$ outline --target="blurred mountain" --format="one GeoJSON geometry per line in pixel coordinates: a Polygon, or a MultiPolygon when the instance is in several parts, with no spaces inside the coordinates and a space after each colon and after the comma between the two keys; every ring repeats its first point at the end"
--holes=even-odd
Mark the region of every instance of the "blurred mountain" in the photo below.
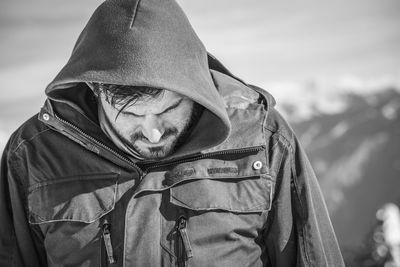
{"type": "Polygon", "coordinates": [[[281,111],[286,114],[294,129],[306,150],[316,172],[330,212],[333,225],[336,231],[342,250],[351,249],[360,246],[375,222],[375,212],[388,201],[400,205],[400,94],[398,88],[387,87],[369,94],[355,93],[344,93],[334,100],[340,99],[341,107],[334,112],[325,112],[319,108],[318,103],[312,104],[306,117],[299,119],[297,111],[304,108],[292,103],[281,104],[281,111]]]}

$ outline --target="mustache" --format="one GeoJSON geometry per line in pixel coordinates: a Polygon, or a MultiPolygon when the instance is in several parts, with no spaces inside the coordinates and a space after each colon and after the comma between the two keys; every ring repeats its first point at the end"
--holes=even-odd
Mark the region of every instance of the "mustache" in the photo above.
{"type": "MultiPolygon", "coordinates": [[[[178,130],[175,128],[166,128],[164,132],[160,139],[161,140],[165,139],[171,136],[175,136],[178,135],[178,130]]],[[[134,142],[138,140],[148,140],[143,134],[141,131],[140,132],[136,132],[131,135],[131,142],[134,142]]]]}

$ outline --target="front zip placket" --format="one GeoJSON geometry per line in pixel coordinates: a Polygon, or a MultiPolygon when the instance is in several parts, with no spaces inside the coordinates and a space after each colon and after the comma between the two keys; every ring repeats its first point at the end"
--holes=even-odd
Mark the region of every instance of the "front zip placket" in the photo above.
{"type": "Polygon", "coordinates": [[[122,155],[116,151],[112,149],[106,145],[87,134],[82,130],[76,126],[69,122],[60,118],[56,115],[55,116],[56,119],[72,128],[78,132],[83,136],[87,138],[93,142],[94,143],[107,150],[113,154],[120,159],[124,161],[137,169],[141,169],[138,166],[126,157],[122,155]]]}
{"type": "MultiPolygon", "coordinates": [[[[62,132],[67,132],[63,128],[70,128],[72,132],[76,132],[86,140],[83,140],[74,134],[70,132],[69,135],[72,135],[74,140],[78,139],[77,143],[79,143],[89,150],[99,154],[100,148],[107,151],[116,157],[116,158],[134,168],[138,172],[140,179],[144,176],[141,168],[124,155],[115,150],[111,148],[105,144],[86,133],[81,129],[73,124],[59,117],[55,114],[51,116],[48,112],[44,112],[41,116],[42,122],[51,126],[52,126],[65,135],[66,134],[62,132]],[[61,123],[61,126],[56,125],[61,123]]],[[[110,159],[115,163],[115,160],[110,159]]]]}
{"type": "Polygon", "coordinates": [[[187,266],[187,261],[188,259],[193,257],[193,253],[188,234],[187,229],[187,222],[186,217],[182,216],[178,219],[176,229],[177,238],[176,243],[177,241],[177,265],[178,267],[182,267],[187,266]]]}
{"type": "Polygon", "coordinates": [[[148,173],[151,169],[153,169],[170,165],[175,165],[187,162],[190,162],[208,158],[218,156],[225,155],[229,155],[245,153],[256,152],[263,150],[266,146],[257,146],[253,147],[250,147],[237,149],[233,149],[222,151],[211,152],[193,156],[191,157],[185,157],[180,159],[176,159],[169,161],[162,162],[151,165],[149,163],[149,167],[143,168],[144,169],[143,173],[144,175],[148,173]]]}

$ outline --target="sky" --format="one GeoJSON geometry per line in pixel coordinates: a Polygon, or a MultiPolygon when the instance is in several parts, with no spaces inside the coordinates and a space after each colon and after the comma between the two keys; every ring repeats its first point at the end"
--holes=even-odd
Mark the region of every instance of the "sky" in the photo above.
{"type": "MultiPolygon", "coordinates": [[[[235,74],[248,82],[269,89],[280,98],[288,98],[296,95],[297,87],[293,85],[318,81],[325,84],[346,84],[375,81],[400,82],[400,0],[339,0],[331,1],[309,0],[300,1],[296,0],[265,1],[255,0],[178,0],[206,48],[226,65],[235,74]]],[[[68,59],[76,39],[94,10],[103,1],[93,0],[80,1],[76,0],[1,0],[0,5],[0,136],[7,136],[11,130],[39,110],[41,104],[45,98],[44,89],[68,59]]]]}

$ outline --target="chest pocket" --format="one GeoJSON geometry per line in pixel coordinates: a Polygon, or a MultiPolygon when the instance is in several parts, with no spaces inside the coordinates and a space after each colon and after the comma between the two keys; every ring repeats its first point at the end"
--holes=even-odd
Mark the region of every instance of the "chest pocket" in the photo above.
{"type": "Polygon", "coordinates": [[[190,182],[170,189],[170,202],[175,205],[195,211],[226,211],[236,213],[247,213],[262,212],[270,210],[271,206],[272,183],[267,176],[262,176],[231,178],[203,179],[190,182]]]}
{"type": "Polygon", "coordinates": [[[93,174],[70,177],[47,181],[31,186],[28,194],[29,216],[29,222],[32,224],[41,224],[53,222],[76,222],[91,223],[97,220],[114,208],[117,190],[117,183],[118,173],[107,173],[105,174],[93,174]]]}
{"type": "Polygon", "coordinates": [[[46,251],[48,261],[54,265],[61,266],[80,266],[87,265],[100,266],[101,244],[100,235],[101,231],[102,219],[106,214],[114,209],[117,195],[117,182],[120,174],[115,173],[102,173],[100,174],[86,174],[70,177],[58,178],[54,180],[50,180],[31,186],[28,193],[29,219],[29,223],[37,225],[42,230],[44,237],[44,244],[46,251]]]}
{"type": "Polygon", "coordinates": [[[164,204],[162,208],[164,215],[161,222],[162,226],[162,238],[161,245],[167,253],[166,260],[175,261],[185,261],[194,266],[227,266],[246,266],[250,262],[258,261],[262,252],[257,240],[268,216],[268,212],[271,208],[274,181],[268,172],[264,150],[236,157],[230,159],[222,158],[207,159],[179,166],[171,171],[171,175],[178,183],[170,187],[166,193],[169,200],[169,205],[164,204]],[[182,224],[182,218],[186,220],[182,224]],[[182,253],[182,247],[186,249],[182,253]],[[229,254],[233,257],[225,257],[229,254]]]}
{"type": "Polygon", "coordinates": [[[218,210],[239,213],[261,212],[270,210],[271,206],[272,190],[272,178],[269,174],[265,152],[261,146],[246,153],[227,156],[226,155],[210,159],[202,160],[178,166],[168,174],[172,185],[170,189],[170,203],[185,208],[195,211],[212,211],[218,210]]]}

